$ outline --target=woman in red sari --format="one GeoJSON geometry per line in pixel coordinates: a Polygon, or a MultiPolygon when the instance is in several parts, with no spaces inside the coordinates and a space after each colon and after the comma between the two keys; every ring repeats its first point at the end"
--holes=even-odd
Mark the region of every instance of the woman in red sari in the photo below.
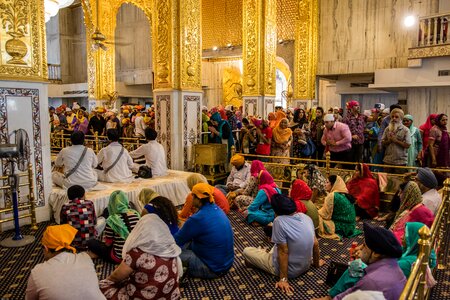
{"type": "Polygon", "coordinates": [[[379,188],[377,182],[373,177],[370,171],[368,166],[365,164],[356,164],[355,172],[351,180],[347,183],[347,187],[349,194],[353,196],[356,200],[355,205],[356,215],[364,219],[377,217],[380,203],[379,196],[379,188]]]}
{"type": "Polygon", "coordinates": [[[422,136],[422,162],[425,155],[425,151],[427,151],[429,141],[429,137],[431,129],[435,124],[435,120],[438,115],[439,114],[430,114],[427,119],[426,122],[419,127],[420,132],[422,136]]]}

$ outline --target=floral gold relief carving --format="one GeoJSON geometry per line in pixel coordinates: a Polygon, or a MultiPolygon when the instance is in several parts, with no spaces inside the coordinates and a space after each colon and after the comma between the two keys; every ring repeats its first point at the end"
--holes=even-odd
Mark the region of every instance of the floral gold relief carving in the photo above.
{"type": "Polygon", "coordinates": [[[201,10],[201,0],[186,0],[180,7],[180,21],[181,51],[180,56],[182,57],[181,62],[181,83],[180,85],[182,89],[186,89],[201,90],[201,80],[200,76],[201,70],[201,30],[200,26],[201,10]]]}
{"type": "Polygon", "coordinates": [[[318,31],[318,5],[317,1],[309,0],[301,0],[298,4],[298,15],[296,23],[295,44],[295,57],[294,96],[295,99],[314,99],[315,95],[315,79],[317,67],[318,31]]]}
{"type": "Polygon", "coordinates": [[[436,46],[423,47],[415,48],[410,48],[408,58],[411,59],[421,58],[434,57],[450,56],[450,45],[440,45],[436,46]]]}
{"type": "Polygon", "coordinates": [[[266,1],[264,14],[265,18],[265,41],[261,46],[264,52],[264,70],[265,78],[264,95],[275,95],[276,79],[275,77],[276,73],[275,63],[276,53],[277,38],[276,15],[276,0],[264,0],[266,1]]]}
{"type": "Polygon", "coordinates": [[[171,88],[171,55],[172,50],[171,39],[171,0],[155,0],[155,13],[153,38],[156,45],[156,49],[154,52],[154,62],[153,64],[156,76],[155,88],[171,88]]]}
{"type": "Polygon", "coordinates": [[[244,0],[243,3],[244,10],[243,11],[243,61],[244,85],[243,89],[244,95],[258,95],[260,88],[260,79],[258,75],[260,70],[259,62],[260,54],[259,56],[260,50],[259,39],[261,18],[260,7],[260,0],[244,0]]]}
{"type": "Polygon", "coordinates": [[[45,26],[43,12],[44,12],[43,1],[17,0],[3,0],[0,4],[0,40],[6,41],[0,44],[3,49],[0,49],[1,56],[0,63],[0,79],[6,79],[30,81],[47,81],[47,70],[45,40],[45,26]]]}

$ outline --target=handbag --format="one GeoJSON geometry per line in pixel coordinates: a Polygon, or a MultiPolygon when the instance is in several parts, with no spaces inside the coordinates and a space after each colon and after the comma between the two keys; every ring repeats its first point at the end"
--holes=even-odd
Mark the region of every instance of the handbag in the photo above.
{"type": "Polygon", "coordinates": [[[338,280],[339,280],[342,275],[348,268],[348,264],[334,261],[331,261],[328,268],[327,273],[326,280],[326,284],[330,286],[334,286],[338,280]]]}
{"type": "Polygon", "coordinates": [[[137,177],[146,178],[152,178],[152,169],[145,165],[142,166],[141,165],[138,171],[137,176],[137,177]]]}
{"type": "Polygon", "coordinates": [[[302,156],[308,156],[308,157],[313,155],[316,151],[316,147],[314,143],[311,138],[308,138],[307,140],[307,144],[302,148],[300,152],[301,152],[302,156]]]}

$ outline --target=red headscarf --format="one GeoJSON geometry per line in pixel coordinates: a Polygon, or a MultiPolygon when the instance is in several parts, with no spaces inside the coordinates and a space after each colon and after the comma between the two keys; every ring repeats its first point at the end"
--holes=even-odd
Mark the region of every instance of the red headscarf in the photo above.
{"type": "Polygon", "coordinates": [[[430,131],[433,126],[434,125],[430,122],[433,120],[435,120],[438,115],[439,114],[430,114],[427,119],[425,123],[420,126],[419,128],[423,133],[422,135],[423,139],[423,149],[426,150],[428,146],[429,136],[430,131]]]}
{"type": "Polygon", "coordinates": [[[256,177],[257,177],[262,170],[267,171],[264,165],[261,161],[257,160],[253,160],[255,161],[252,161],[250,170],[251,176],[256,177]]]}
{"type": "Polygon", "coordinates": [[[265,170],[261,170],[258,176],[259,180],[259,184],[258,189],[260,190],[264,190],[264,191],[270,202],[272,200],[270,200],[273,195],[278,193],[278,191],[274,188],[278,188],[274,181],[272,176],[265,170]]]}
{"type": "Polygon", "coordinates": [[[307,184],[307,183],[300,179],[298,179],[293,182],[290,194],[290,196],[294,201],[297,207],[297,212],[306,213],[307,209],[305,205],[301,200],[310,200],[312,196],[312,191],[307,184]]]}
{"type": "Polygon", "coordinates": [[[380,204],[379,195],[379,188],[377,182],[373,177],[371,172],[366,164],[361,164],[362,173],[359,177],[353,178],[347,183],[347,187],[349,194],[353,196],[356,200],[357,205],[366,211],[372,218],[377,216],[380,204]]]}

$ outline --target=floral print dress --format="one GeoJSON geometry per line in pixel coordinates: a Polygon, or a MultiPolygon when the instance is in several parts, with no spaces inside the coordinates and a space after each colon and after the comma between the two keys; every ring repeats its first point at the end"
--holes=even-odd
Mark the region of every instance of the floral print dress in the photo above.
{"type": "Polygon", "coordinates": [[[181,298],[180,297],[177,262],[177,258],[162,258],[142,251],[137,247],[128,252],[124,260],[127,265],[135,271],[130,275],[130,279],[121,283],[115,283],[107,279],[100,281],[100,288],[107,299],[165,299],[172,300],[181,298]]]}

